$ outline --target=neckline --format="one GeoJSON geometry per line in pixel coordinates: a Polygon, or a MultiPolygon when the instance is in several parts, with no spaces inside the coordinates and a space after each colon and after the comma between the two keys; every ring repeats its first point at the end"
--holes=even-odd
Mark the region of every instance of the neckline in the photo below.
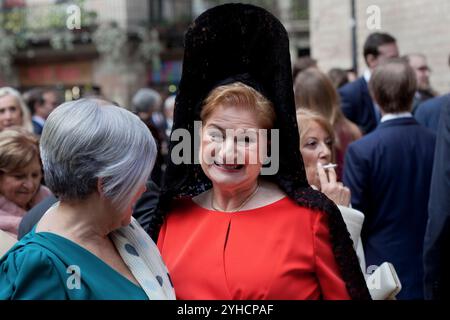
{"type": "Polygon", "coordinates": [[[36,232],[36,224],[32,229],[32,233],[33,235],[37,235],[41,234],[43,236],[47,235],[48,236],[56,238],[65,242],[72,246],[73,246],[82,251],[82,252],[95,259],[102,265],[117,275],[123,280],[124,280],[135,287],[137,289],[143,292],[146,297],[148,297],[143,289],[143,288],[133,282],[127,278],[119,272],[113,268],[104,261],[88,250],[81,246],[75,242],[69,239],[52,232],[44,231],[42,231],[36,232]]]}
{"type": "Polygon", "coordinates": [[[282,202],[290,199],[287,195],[273,202],[263,206],[255,208],[238,211],[234,212],[220,211],[206,208],[198,204],[190,198],[189,199],[190,202],[195,206],[209,213],[214,213],[228,215],[239,215],[243,214],[250,213],[264,209],[267,209],[277,205],[282,202]]]}

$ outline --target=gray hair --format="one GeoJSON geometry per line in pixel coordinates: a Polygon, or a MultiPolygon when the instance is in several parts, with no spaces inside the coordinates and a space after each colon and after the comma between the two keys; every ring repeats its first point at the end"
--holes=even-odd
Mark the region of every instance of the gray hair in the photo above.
{"type": "Polygon", "coordinates": [[[14,97],[18,103],[21,111],[22,117],[22,122],[21,127],[25,129],[25,130],[29,132],[33,132],[33,124],[32,126],[30,111],[26,105],[20,93],[16,90],[10,87],[3,87],[1,88],[0,89],[0,98],[4,97],[5,96],[10,95],[14,97]]]}
{"type": "Polygon", "coordinates": [[[157,111],[162,102],[161,96],[158,92],[152,89],[148,88],[139,89],[133,97],[132,102],[133,110],[136,112],[142,112],[157,111]]]}
{"type": "Polygon", "coordinates": [[[46,185],[62,200],[82,200],[97,190],[97,184],[100,178],[102,191],[120,211],[124,211],[141,186],[145,184],[154,166],[157,151],[155,142],[149,130],[137,116],[122,108],[94,99],[83,99],[75,101],[64,103],[53,111],[48,118],[42,132],[40,147],[46,185]]]}
{"type": "Polygon", "coordinates": [[[164,102],[164,110],[165,110],[169,109],[174,108],[176,96],[174,95],[170,95],[172,96],[167,97],[164,102]]]}

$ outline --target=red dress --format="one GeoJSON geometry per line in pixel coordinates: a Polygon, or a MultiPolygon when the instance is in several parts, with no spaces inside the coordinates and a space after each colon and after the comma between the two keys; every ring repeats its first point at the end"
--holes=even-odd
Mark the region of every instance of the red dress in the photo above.
{"type": "Polygon", "coordinates": [[[173,211],[169,213],[159,235],[157,243],[171,276],[177,299],[306,299],[351,299],[342,279],[332,251],[325,214],[301,207],[287,197],[278,201],[261,208],[232,213],[212,211],[199,206],[191,200],[177,201],[173,211]]]}

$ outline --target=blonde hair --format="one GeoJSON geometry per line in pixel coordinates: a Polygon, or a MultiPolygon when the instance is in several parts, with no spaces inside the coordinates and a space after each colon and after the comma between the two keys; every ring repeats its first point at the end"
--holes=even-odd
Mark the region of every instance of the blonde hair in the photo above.
{"type": "Polygon", "coordinates": [[[204,101],[200,117],[205,123],[216,108],[220,106],[225,107],[234,106],[244,108],[255,111],[259,122],[264,129],[271,129],[273,126],[276,119],[276,115],[274,109],[273,104],[259,92],[251,87],[239,82],[234,83],[217,87],[210,92],[208,96],[204,101]]]}
{"type": "Polygon", "coordinates": [[[294,87],[296,108],[298,109],[303,108],[316,111],[323,116],[334,126],[338,120],[343,116],[340,107],[340,103],[338,94],[329,77],[324,73],[314,68],[310,68],[298,74],[295,80],[294,87]]]}
{"type": "Polygon", "coordinates": [[[0,173],[9,173],[29,165],[36,157],[40,162],[38,138],[33,134],[20,127],[11,127],[0,132],[0,173]]]}
{"type": "Polygon", "coordinates": [[[9,95],[14,97],[21,110],[22,122],[21,127],[22,127],[29,132],[33,132],[33,125],[32,125],[30,112],[23,99],[18,91],[10,87],[4,87],[0,88],[0,98],[2,98],[9,95]]]}
{"type": "Polygon", "coordinates": [[[332,127],[330,123],[323,116],[316,112],[310,110],[304,109],[298,109],[296,113],[299,130],[300,138],[300,147],[303,143],[307,132],[310,128],[312,123],[314,122],[318,123],[321,128],[327,132],[331,139],[332,143],[331,150],[332,156],[332,160],[334,160],[335,135],[332,127]]]}

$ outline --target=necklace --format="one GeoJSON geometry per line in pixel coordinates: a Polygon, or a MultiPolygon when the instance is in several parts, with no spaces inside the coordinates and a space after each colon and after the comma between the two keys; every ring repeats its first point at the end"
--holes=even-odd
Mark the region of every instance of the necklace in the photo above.
{"type": "Polygon", "coordinates": [[[213,195],[211,195],[211,205],[212,209],[216,211],[229,212],[236,212],[240,210],[255,196],[259,189],[259,183],[256,188],[241,204],[238,208],[231,210],[227,211],[220,209],[219,209],[214,206],[214,202],[213,195]]]}

